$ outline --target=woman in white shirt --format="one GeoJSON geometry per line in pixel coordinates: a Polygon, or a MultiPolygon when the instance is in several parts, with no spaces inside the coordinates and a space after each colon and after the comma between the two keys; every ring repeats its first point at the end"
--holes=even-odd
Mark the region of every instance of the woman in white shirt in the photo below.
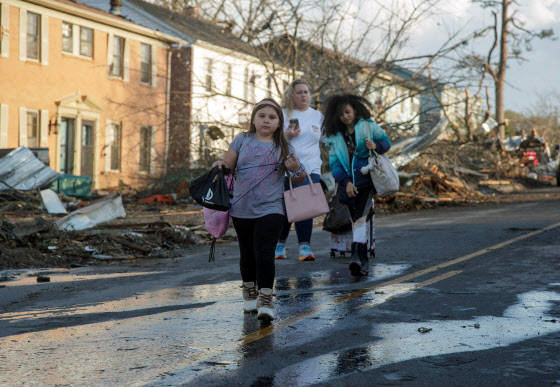
{"type": "MultiPolygon", "coordinates": [[[[309,106],[311,97],[308,83],[302,79],[298,79],[291,82],[284,93],[282,103],[284,118],[284,134],[294,149],[294,153],[311,177],[313,183],[320,182],[321,162],[319,142],[322,140],[321,129],[324,115],[309,106]]],[[[313,220],[309,219],[304,221],[296,222],[295,226],[299,247],[299,261],[314,261],[315,257],[310,247],[310,243],[313,225],[313,220]]],[[[290,230],[291,224],[286,221],[276,248],[275,259],[286,259],[286,243],[290,230]]],[[[310,184],[307,178],[303,182],[293,187],[310,184]]],[[[285,190],[290,188],[286,179],[285,190]]]]}

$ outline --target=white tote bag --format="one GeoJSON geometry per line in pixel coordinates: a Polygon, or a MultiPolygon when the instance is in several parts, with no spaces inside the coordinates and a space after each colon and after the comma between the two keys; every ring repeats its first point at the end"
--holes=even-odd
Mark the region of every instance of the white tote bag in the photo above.
{"type": "MultiPolygon", "coordinates": [[[[369,172],[374,186],[379,197],[385,197],[396,193],[399,189],[400,184],[398,174],[388,157],[384,154],[380,154],[370,149],[370,156],[368,159],[368,164],[360,169],[363,174],[365,174],[369,172]]],[[[371,139],[369,124],[369,122],[366,122],[368,135],[368,139],[371,139]]]]}

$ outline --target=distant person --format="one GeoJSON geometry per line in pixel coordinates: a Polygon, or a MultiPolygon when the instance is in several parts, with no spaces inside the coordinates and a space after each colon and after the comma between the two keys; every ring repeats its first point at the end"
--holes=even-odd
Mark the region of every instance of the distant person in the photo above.
{"type": "Polygon", "coordinates": [[[369,174],[362,174],[360,169],[368,163],[369,150],[374,150],[380,154],[387,152],[391,146],[390,142],[380,126],[375,123],[370,112],[371,104],[364,98],[350,94],[344,95],[335,95],[329,98],[325,107],[322,129],[323,135],[327,138],[326,143],[329,148],[329,166],[339,187],[338,192],[340,202],[347,204],[352,218],[352,235],[350,273],[355,276],[367,276],[369,272],[367,217],[373,204],[373,196],[376,192],[369,174]]]}
{"type": "Polygon", "coordinates": [[[234,138],[222,160],[214,162],[212,166],[225,167],[233,172],[237,168],[236,180],[230,212],[238,238],[240,253],[240,266],[245,312],[256,312],[259,320],[274,320],[274,307],[272,297],[275,273],[274,249],[285,221],[285,214],[283,194],[284,190],[284,177],[287,172],[295,185],[300,183],[304,176],[302,167],[283,134],[283,118],[280,106],[273,99],[264,99],[255,105],[251,117],[249,130],[234,138]]]}
{"type": "MultiPolygon", "coordinates": [[[[321,139],[321,128],[323,117],[321,113],[309,106],[311,97],[308,84],[305,80],[297,79],[289,84],[283,96],[282,103],[284,118],[284,132],[294,151],[295,155],[305,167],[310,176],[313,183],[318,183],[320,179],[322,161],[319,143],[321,139]]],[[[310,246],[313,224],[313,218],[302,221],[296,222],[295,227],[299,248],[299,261],[314,261],[315,257],[310,246]]],[[[285,259],[287,255],[286,242],[292,225],[286,220],[278,242],[276,246],[275,259],[285,259]]],[[[303,182],[295,186],[310,185],[306,177],[303,182]]],[[[290,188],[286,179],[285,190],[290,188]]]]}

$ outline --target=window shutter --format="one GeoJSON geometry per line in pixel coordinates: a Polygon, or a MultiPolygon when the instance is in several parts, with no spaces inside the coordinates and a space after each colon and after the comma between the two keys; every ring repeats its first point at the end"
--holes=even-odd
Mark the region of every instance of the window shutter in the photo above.
{"type": "Polygon", "coordinates": [[[109,33],[108,35],[107,48],[107,65],[108,73],[107,71],[108,76],[111,76],[112,71],[113,59],[113,38],[114,38],[113,34],[109,33]]]}
{"type": "Polygon", "coordinates": [[[1,56],[7,58],[9,55],[9,5],[2,3],[0,13],[1,11],[1,19],[0,24],[4,33],[0,38],[1,40],[1,56]]]}
{"type": "Polygon", "coordinates": [[[156,170],[156,128],[155,126],[151,126],[151,134],[150,155],[150,174],[155,174],[156,170]]]}
{"type": "Polygon", "coordinates": [[[105,171],[110,171],[111,169],[111,156],[110,139],[112,128],[112,124],[110,120],[106,120],[105,129],[105,146],[104,150],[105,158],[105,171]]]}
{"type": "Polygon", "coordinates": [[[130,77],[129,70],[129,54],[130,48],[129,50],[130,43],[128,39],[124,38],[124,43],[123,64],[123,79],[125,82],[129,82],[129,75],[130,77]]]}
{"type": "Polygon", "coordinates": [[[39,147],[48,147],[48,128],[49,124],[48,115],[48,110],[41,110],[40,113],[40,130],[39,147]]]}
{"type": "Polygon", "coordinates": [[[7,148],[8,146],[7,142],[8,138],[8,105],[4,104],[0,104],[0,148],[7,148]]]}
{"type": "Polygon", "coordinates": [[[41,15],[41,54],[40,52],[41,57],[41,61],[42,65],[48,65],[49,49],[49,17],[45,15],[41,15]]]}
{"type": "Polygon", "coordinates": [[[20,28],[19,33],[20,37],[19,42],[19,56],[21,61],[26,61],[27,57],[27,11],[23,9],[20,9],[20,28]]]}
{"type": "Polygon", "coordinates": [[[27,146],[27,109],[24,107],[20,107],[19,110],[19,146],[27,146]]]}
{"type": "Polygon", "coordinates": [[[157,48],[154,44],[151,47],[151,58],[152,62],[151,67],[151,84],[153,88],[157,87],[157,48]]]}

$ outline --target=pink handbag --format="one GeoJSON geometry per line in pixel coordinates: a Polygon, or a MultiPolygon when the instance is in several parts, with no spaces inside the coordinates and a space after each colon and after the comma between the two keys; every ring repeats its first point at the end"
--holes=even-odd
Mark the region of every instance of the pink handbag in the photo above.
{"type": "Polygon", "coordinates": [[[320,183],[313,183],[309,174],[305,172],[311,184],[293,188],[291,180],[290,178],[289,181],[290,189],[284,192],[284,197],[288,222],[296,222],[316,217],[328,213],[329,209],[324,192],[320,183]]]}

